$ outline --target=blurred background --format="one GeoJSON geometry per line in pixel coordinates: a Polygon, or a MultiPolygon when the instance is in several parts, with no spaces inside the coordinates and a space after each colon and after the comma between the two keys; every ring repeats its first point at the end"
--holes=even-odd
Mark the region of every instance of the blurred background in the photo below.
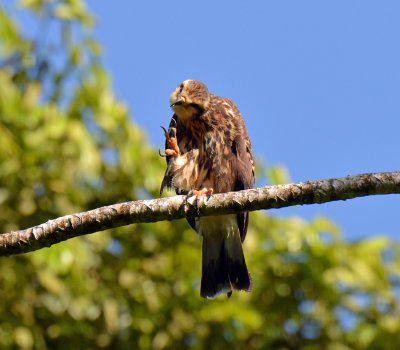
{"type": "MultiPolygon", "coordinates": [[[[123,201],[157,197],[165,165],[156,152],[165,143],[160,125],[167,126],[171,115],[168,96],[181,81],[192,78],[205,82],[212,93],[233,99],[243,114],[257,159],[257,185],[305,181],[369,172],[397,170],[397,137],[399,109],[399,3],[392,1],[378,4],[372,1],[323,3],[315,1],[295,3],[256,1],[248,5],[234,1],[190,3],[177,1],[116,3],[78,0],[4,0],[0,6],[0,232],[27,228],[57,217],[123,201]]],[[[184,220],[136,225],[96,233],[24,255],[1,258],[0,289],[0,348],[52,349],[89,348],[154,349],[184,348],[281,349],[392,349],[400,346],[399,291],[398,196],[392,195],[253,213],[244,251],[255,284],[252,293],[236,293],[229,299],[202,300],[199,295],[201,268],[201,243],[184,220]]]]}

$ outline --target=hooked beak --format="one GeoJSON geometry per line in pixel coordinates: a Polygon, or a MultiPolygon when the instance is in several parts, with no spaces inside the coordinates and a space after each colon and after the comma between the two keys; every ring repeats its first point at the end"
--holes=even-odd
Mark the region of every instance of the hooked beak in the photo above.
{"type": "Polygon", "coordinates": [[[181,104],[185,103],[185,97],[182,96],[178,98],[174,103],[170,105],[170,107],[174,107],[179,105],[183,105],[181,104]]]}

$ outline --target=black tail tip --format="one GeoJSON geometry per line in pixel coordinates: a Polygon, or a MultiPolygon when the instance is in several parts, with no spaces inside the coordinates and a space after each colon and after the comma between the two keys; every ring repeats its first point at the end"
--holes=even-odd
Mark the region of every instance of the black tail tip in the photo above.
{"type": "Polygon", "coordinates": [[[235,261],[231,260],[228,266],[228,271],[230,283],[233,290],[236,290],[250,292],[252,289],[253,282],[244,260],[242,261],[235,261]]]}
{"type": "Polygon", "coordinates": [[[201,297],[211,299],[216,297],[221,294],[226,293],[229,299],[232,295],[233,291],[244,291],[248,293],[252,291],[253,285],[253,281],[245,265],[241,270],[234,270],[230,273],[226,271],[221,274],[202,274],[201,289],[200,293],[201,297]],[[216,278],[217,275],[220,278],[216,278]]]}

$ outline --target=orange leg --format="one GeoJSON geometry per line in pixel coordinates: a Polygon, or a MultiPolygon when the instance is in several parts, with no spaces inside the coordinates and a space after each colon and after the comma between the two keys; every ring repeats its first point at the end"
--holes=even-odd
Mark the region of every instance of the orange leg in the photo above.
{"type": "MultiPolygon", "coordinates": [[[[172,156],[176,157],[180,155],[180,150],[178,145],[176,136],[174,136],[171,137],[168,133],[165,128],[162,127],[163,131],[164,129],[164,134],[166,138],[167,143],[169,148],[165,150],[165,154],[161,154],[159,150],[159,152],[160,156],[164,156],[162,157],[168,156],[172,156]]],[[[174,133],[176,135],[176,129],[174,128],[173,127],[174,133]]]]}
{"type": "Polygon", "coordinates": [[[204,195],[208,195],[208,196],[212,194],[213,192],[213,188],[204,188],[200,190],[198,190],[192,189],[188,194],[188,196],[196,196],[197,201],[198,200],[204,195]]]}

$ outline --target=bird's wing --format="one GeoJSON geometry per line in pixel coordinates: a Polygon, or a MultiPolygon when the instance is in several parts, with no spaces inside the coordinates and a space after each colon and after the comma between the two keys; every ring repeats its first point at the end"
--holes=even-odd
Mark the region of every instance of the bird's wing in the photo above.
{"type": "MultiPolygon", "coordinates": [[[[254,160],[250,141],[245,124],[239,110],[231,100],[221,98],[222,112],[225,115],[223,119],[228,120],[231,125],[230,127],[233,131],[233,135],[229,141],[225,140],[226,147],[230,147],[232,155],[230,164],[232,168],[230,177],[232,175],[231,184],[234,186],[229,190],[237,191],[252,188],[254,184],[255,174],[254,160]]],[[[237,218],[238,226],[240,231],[241,241],[243,242],[246,236],[249,219],[249,212],[237,214],[237,218]]]]}
{"type": "MultiPolygon", "coordinates": [[[[251,151],[251,147],[247,141],[249,137],[243,137],[243,135],[238,135],[234,141],[232,148],[236,148],[236,176],[234,188],[234,191],[238,191],[248,189],[253,187],[254,183],[254,166],[253,157],[251,151]]],[[[241,240],[243,242],[246,236],[248,226],[249,216],[249,212],[237,214],[238,227],[240,232],[241,240]]]]}

